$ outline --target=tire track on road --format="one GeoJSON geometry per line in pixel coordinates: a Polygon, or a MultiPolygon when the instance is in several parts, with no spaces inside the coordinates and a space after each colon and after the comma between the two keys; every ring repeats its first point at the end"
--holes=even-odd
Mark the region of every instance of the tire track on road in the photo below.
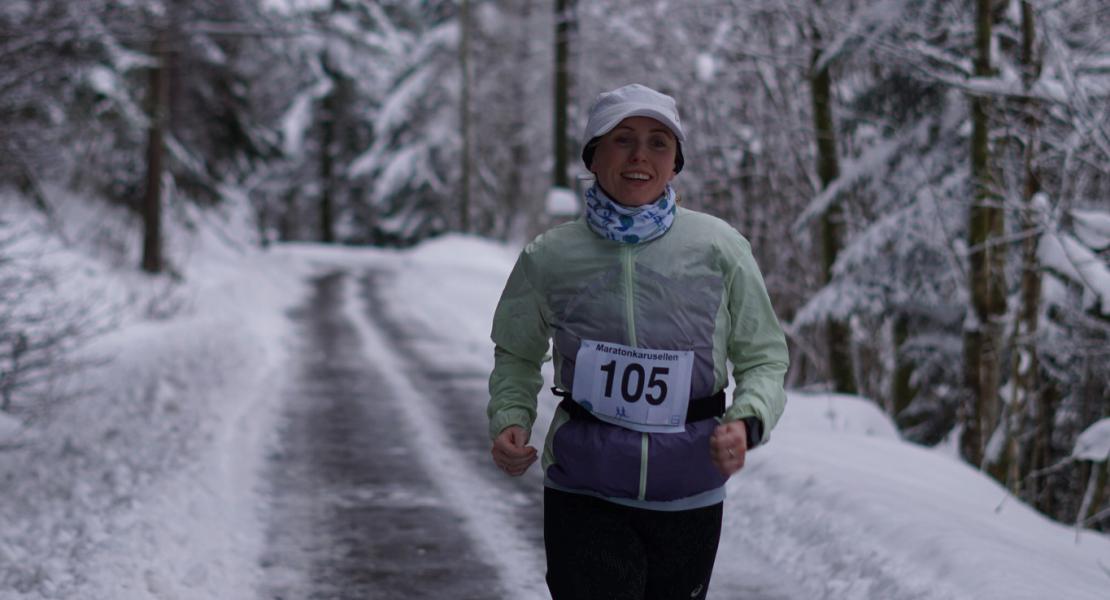
{"type": "Polygon", "coordinates": [[[412,442],[420,436],[412,430],[382,370],[389,367],[369,360],[358,324],[351,322],[350,293],[343,288],[355,285],[343,273],[333,273],[314,280],[314,296],[291,316],[303,335],[291,369],[295,372],[283,396],[285,407],[278,448],[270,458],[268,547],[262,559],[264,587],[260,595],[264,600],[458,598],[481,600],[501,598],[497,573],[476,549],[457,513],[453,500],[446,497],[419,455],[424,450],[412,442]]]}
{"type": "Polygon", "coordinates": [[[390,272],[378,269],[365,272],[358,290],[350,291],[351,321],[356,323],[368,351],[376,354],[387,386],[398,399],[410,427],[416,431],[420,457],[462,519],[462,527],[467,531],[484,560],[493,565],[499,576],[502,599],[527,600],[548,598],[545,584],[542,537],[542,478],[535,468],[525,478],[509,479],[494,468],[489,457],[488,427],[484,418],[485,380],[489,373],[444,372],[419,352],[411,342],[419,334],[389,319],[378,291],[389,284],[390,272]]]}

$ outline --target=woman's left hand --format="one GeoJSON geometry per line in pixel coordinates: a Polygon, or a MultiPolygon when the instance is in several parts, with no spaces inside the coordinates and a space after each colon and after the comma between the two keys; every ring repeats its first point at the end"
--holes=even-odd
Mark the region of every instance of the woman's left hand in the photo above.
{"type": "Polygon", "coordinates": [[[711,458],[714,464],[721,473],[727,477],[737,472],[743,467],[747,448],[747,433],[743,421],[733,421],[718,425],[712,434],[709,442],[711,458]]]}

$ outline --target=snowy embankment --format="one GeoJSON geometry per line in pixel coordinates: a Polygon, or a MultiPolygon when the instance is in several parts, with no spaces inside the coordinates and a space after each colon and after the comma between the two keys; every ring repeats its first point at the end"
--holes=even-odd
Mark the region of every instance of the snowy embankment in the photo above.
{"type": "MultiPolygon", "coordinates": [[[[1105,600],[1110,589],[1110,537],[1093,532],[1081,532],[1051,521],[1009,496],[1001,486],[941,449],[929,449],[901,441],[889,419],[868,400],[838,395],[791,393],[784,417],[766,445],[751,454],[744,471],[729,482],[725,525],[716,576],[754,556],[805,590],[805,598],[858,599],[1105,600]]],[[[488,337],[492,308],[515,257],[505,247],[472,239],[450,238],[431,242],[399,258],[404,264],[390,293],[390,312],[425,330],[429,360],[448,360],[488,369],[493,361],[488,337]]]]}
{"type": "Polygon", "coordinates": [[[68,398],[23,428],[9,417],[0,454],[0,599],[51,599],[250,598],[255,594],[258,552],[264,537],[255,494],[276,403],[271,392],[279,385],[289,326],[283,312],[303,296],[302,276],[274,257],[233,243],[235,233],[202,226],[196,234],[173,229],[169,249],[182,280],[136,274],[134,248],[117,233],[127,216],[89,209],[78,199],[59,200],[60,221],[47,227],[34,212],[21,210],[17,200],[3,198],[6,222],[24,227],[19,251],[58,278],[52,292],[67,302],[89,306],[114,328],[79,350],[79,357],[94,363],[58,381],[56,391],[68,398]]]}

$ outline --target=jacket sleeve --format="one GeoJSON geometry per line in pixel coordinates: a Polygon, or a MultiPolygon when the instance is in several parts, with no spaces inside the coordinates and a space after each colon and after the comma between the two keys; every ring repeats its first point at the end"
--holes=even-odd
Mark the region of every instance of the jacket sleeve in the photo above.
{"type": "Polygon", "coordinates": [[[751,253],[748,242],[742,239],[728,286],[728,305],[730,324],[727,353],[733,365],[733,376],[736,383],[732,403],[724,415],[726,421],[756,417],[761,425],[762,436],[755,443],[765,442],[785,409],[784,379],[789,363],[789,356],[784,333],[772,306],[760,271],[751,253]]]}
{"type": "Polygon", "coordinates": [[[550,328],[542,295],[532,282],[536,276],[534,258],[530,253],[531,246],[522,252],[510,275],[499,301],[494,316],[491,338],[495,345],[493,370],[489,382],[490,400],[487,409],[490,439],[494,438],[508,426],[519,425],[529,433],[536,417],[537,396],[543,384],[541,366],[549,346],[550,328]]]}

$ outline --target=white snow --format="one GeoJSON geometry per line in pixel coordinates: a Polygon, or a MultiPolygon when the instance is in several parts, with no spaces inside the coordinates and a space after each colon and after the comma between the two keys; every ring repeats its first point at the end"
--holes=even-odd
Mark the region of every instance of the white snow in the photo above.
{"type": "Polygon", "coordinates": [[[1096,462],[1105,462],[1110,460],[1110,418],[1105,418],[1096,422],[1086,429],[1077,439],[1071,457],[1081,460],[1088,460],[1096,462]]]}
{"type": "MultiPolygon", "coordinates": [[[[785,418],[771,444],[752,455],[744,473],[730,482],[730,519],[740,530],[754,537],[755,546],[771,554],[771,563],[807,583],[818,598],[1090,598],[1104,598],[1108,583],[1100,564],[1110,564],[1110,542],[1102,535],[1086,535],[1077,545],[1069,529],[1045,518],[1011,498],[1004,489],[975,470],[946,455],[882,436],[835,433],[799,427],[785,418]]],[[[793,394],[786,415],[824,409],[828,399],[793,394]]]]}
{"type": "Polygon", "coordinates": [[[281,119],[282,143],[283,152],[289,157],[298,158],[303,154],[303,142],[306,131],[311,126],[312,112],[312,104],[330,92],[334,86],[330,79],[324,78],[308,89],[300,92],[295,97],[281,119]]]}
{"type": "Polygon", "coordinates": [[[703,52],[696,56],[695,70],[698,81],[705,83],[711,83],[715,78],[717,70],[717,65],[715,57],[711,53],[703,52]]]}
{"type": "MultiPolygon", "coordinates": [[[[215,239],[208,228],[187,238],[182,231],[170,230],[172,255],[188,262],[178,266],[187,283],[176,287],[169,278],[151,278],[94,260],[92,246],[66,250],[43,238],[42,255],[52,268],[65,264],[68,277],[58,294],[70,299],[103,300],[123,326],[80,350],[81,355],[101,364],[75,373],[59,384],[73,396],[47,422],[30,422],[35,435],[18,437],[10,448],[0,450],[0,481],[4,481],[0,513],[0,598],[146,599],[151,598],[249,598],[255,591],[262,534],[253,496],[271,423],[273,386],[279,381],[288,321],[282,311],[300,297],[302,286],[293,272],[272,257],[252,251],[243,254],[215,239]],[[192,243],[201,244],[203,252],[189,252],[192,243]]],[[[71,239],[95,240],[111,234],[111,211],[102,211],[95,236],[86,236],[71,222],[62,227],[71,239]]],[[[36,220],[28,211],[13,211],[23,223],[36,220]]],[[[60,214],[72,211],[64,199],[53,204],[60,214]]],[[[129,247],[121,250],[130,265],[138,264],[129,247]]]]}
{"type": "Polygon", "coordinates": [[[307,12],[315,10],[321,10],[327,7],[329,0],[262,0],[261,7],[265,9],[274,11],[280,14],[292,14],[298,12],[307,12]]]}
{"type": "MultiPolygon", "coordinates": [[[[413,329],[417,347],[430,363],[486,374],[493,360],[488,334],[493,308],[518,249],[471,237],[447,236],[404,252],[292,245],[266,252],[232,250],[218,240],[197,240],[180,269],[185,280],[171,291],[178,309],[153,320],[135,314],[83,352],[113,360],[73,377],[87,389],[24,446],[0,450],[0,524],[0,599],[77,598],[92,600],[254,598],[261,573],[257,560],[264,541],[265,498],[259,498],[265,451],[269,447],[291,329],[285,311],[305,299],[307,275],[340,266],[353,275],[370,266],[389,274],[384,309],[413,329]]],[[[729,482],[725,526],[715,582],[751,577],[788,583],[798,599],[1105,599],[1110,585],[1110,538],[1100,533],[1075,531],[1036,514],[985,476],[946,453],[902,442],[888,419],[866,399],[832,395],[791,393],[786,413],[766,445],[751,453],[745,470],[729,482]]],[[[517,598],[544,598],[542,551],[516,538],[518,498],[498,498],[459,453],[453,452],[436,407],[418,393],[380,333],[365,318],[364,300],[349,292],[347,308],[370,358],[388,367],[386,386],[405,398],[403,419],[422,423],[423,464],[451,497],[465,528],[517,598]]],[[[150,295],[151,282],[99,264],[79,252],[68,259],[86,264],[97,280],[126,297],[150,295]]],[[[544,394],[534,440],[541,440],[555,400],[544,394]]],[[[486,397],[457,398],[484,412],[486,397]]]]}
{"type": "Polygon", "coordinates": [[[3,413],[0,413],[0,446],[1,448],[6,440],[14,440],[16,436],[22,432],[24,428],[23,423],[18,420],[3,413]]]}
{"type": "Polygon", "coordinates": [[[578,214],[580,210],[580,202],[577,195],[571,190],[567,188],[557,187],[551,187],[548,192],[545,202],[545,207],[548,215],[557,216],[573,216],[578,214]]]}
{"type": "Polygon", "coordinates": [[[1038,258],[1045,267],[1082,286],[1083,290],[1083,305],[1085,309],[1098,308],[1103,315],[1110,316],[1110,268],[1105,261],[1076,239],[1067,234],[1048,234],[1042,236],[1038,248],[1038,258]]]}
{"type": "Polygon", "coordinates": [[[1110,212],[1087,210],[1072,210],[1071,215],[1074,220],[1074,226],[1077,238],[1087,247],[1097,250],[1102,250],[1110,247],[1110,212]]]}

